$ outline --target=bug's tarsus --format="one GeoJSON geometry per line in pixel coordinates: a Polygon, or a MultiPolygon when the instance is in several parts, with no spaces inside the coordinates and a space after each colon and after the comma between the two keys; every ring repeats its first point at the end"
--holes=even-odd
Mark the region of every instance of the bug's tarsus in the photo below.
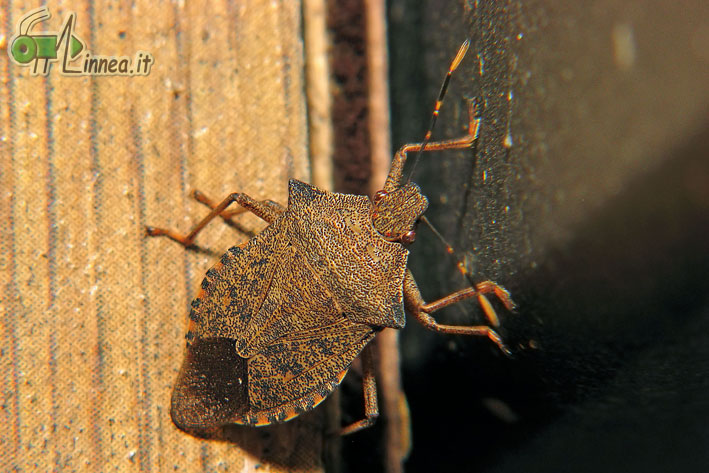
{"type": "Polygon", "coordinates": [[[476,121],[478,122],[482,118],[482,114],[484,109],[484,103],[481,97],[476,96],[472,98],[467,99],[468,103],[468,113],[470,118],[469,123],[469,135],[475,135],[476,140],[479,132],[479,128],[473,125],[476,121]]]}

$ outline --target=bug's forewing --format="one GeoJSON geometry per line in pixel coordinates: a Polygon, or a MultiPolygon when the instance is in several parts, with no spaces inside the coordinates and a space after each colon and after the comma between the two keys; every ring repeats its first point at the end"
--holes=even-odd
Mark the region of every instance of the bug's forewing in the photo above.
{"type": "Polygon", "coordinates": [[[260,425],[287,420],[318,405],[338,384],[352,361],[380,329],[351,320],[343,313],[337,300],[297,246],[289,243],[289,232],[282,230],[291,216],[287,213],[242,248],[229,250],[207,274],[202,290],[195,300],[186,356],[173,393],[172,414],[175,423],[186,430],[211,428],[228,423],[260,425]]]}
{"type": "Polygon", "coordinates": [[[249,410],[248,393],[248,357],[241,357],[236,350],[235,345],[249,335],[249,326],[261,322],[255,315],[260,311],[277,267],[276,258],[282,246],[282,236],[275,225],[268,228],[251,240],[243,247],[233,247],[223,255],[220,261],[207,274],[202,284],[202,289],[193,302],[189,328],[187,336],[188,344],[184,360],[173,391],[171,406],[171,414],[174,422],[184,430],[208,429],[231,422],[235,418],[249,410]]]}
{"type": "Polygon", "coordinates": [[[251,358],[248,364],[249,384],[249,401],[252,411],[256,413],[266,413],[275,416],[275,420],[284,420],[296,414],[313,408],[336,388],[352,361],[375,335],[377,331],[369,326],[352,322],[343,317],[337,323],[305,331],[295,332],[272,343],[257,355],[251,358]]]}
{"type": "Polygon", "coordinates": [[[233,340],[226,338],[195,339],[188,349],[172,395],[171,414],[174,422],[183,429],[205,429],[227,423],[229,419],[245,411],[248,407],[247,361],[236,354],[233,340]]]}
{"type": "Polygon", "coordinates": [[[184,430],[203,430],[230,423],[261,425],[288,420],[317,406],[338,386],[353,360],[378,331],[371,327],[342,318],[337,324],[316,329],[291,333],[266,347],[262,352],[248,359],[240,357],[234,349],[234,340],[226,338],[213,338],[197,339],[190,345],[173,393],[171,411],[173,421],[184,430]]]}
{"type": "Polygon", "coordinates": [[[206,338],[221,337],[235,339],[244,339],[253,330],[253,325],[260,326],[265,321],[257,316],[262,310],[264,299],[268,296],[275,273],[279,266],[280,256],[285,247],[285,236],[280,231],[280,222],[276,221],[242,247],[233,247],[224,254],[219,262],[210,270],[202,283],[202,290],[192,304],[196,307],[191,315],[193,323],[189,329],[197,337],[206,338]]]}

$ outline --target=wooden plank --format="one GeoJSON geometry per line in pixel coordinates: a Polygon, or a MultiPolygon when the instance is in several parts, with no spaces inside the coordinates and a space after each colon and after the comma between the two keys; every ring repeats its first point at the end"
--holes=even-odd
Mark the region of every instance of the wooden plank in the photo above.
{"type": "MultiPolygon", "coordinates": [[[[75,32],[92,55],[133,57],[138,50],[150,52],[155,62],[146,76],[64,76],[56,63],[46,77],[29,75],[29,69],[10,62],[5,52],[21,17],[37,6],[30,3],[5,4],[0,12],[1,74],[0,143],[3,229],[0,256],[4,289],[0,335],[5,351],[0,361],[5,407],[2,411],[5,428],[0,434],[0,470],[149,471],[251,471],[258,466],[275,471],[321,471],[321,413],[272,429],[229,429],[220,441],[198,439],[176,429],[169,416],[170,391],[183,355],[187,307],[206,269],[218,258],[214,254],[189,252],[169,241],[144,239],[144,225],[153,224],[187,230],[206,210],[187,196],[195,187],[218,200],[233,190],[285,202],[288,178],[309,179],[300,7],[297,2],[204,2],[159,4],[104,1],[85,5],[62,1],[50,6],[51,18],[34,26],[32,33],[58,31],[70,11],[76,12],[75,32]]],[[[248,237],[216,223],[200,236],[199,244],[218,253],[248,237]]],[[[241,222],[248,230],[260,231],[262,223],[245,215],[241,222]]]]}

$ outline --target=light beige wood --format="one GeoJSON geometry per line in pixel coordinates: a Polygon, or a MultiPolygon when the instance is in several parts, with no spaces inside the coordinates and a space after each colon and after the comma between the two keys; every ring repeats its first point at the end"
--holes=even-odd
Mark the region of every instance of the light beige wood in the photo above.
{"type": "MultiPolygon", "coordinates": [[[[0,12],[0,206],[1,216],[0,276],[3,289],[0,322],[0,372],[4,407],[0,412],[0,470],[5,471],[254,471],[321,471],[320,413],[275,429],[232,429],[225,434],[227,441],[202,440],[178,431],[169,418],[170,391],[183,355],[187,308],[205,272],[223,250],[248,237],[215,222],[200,236],[198,245],[214,250],[215,255],[188,251],[168,240],[144,238],[144,225],[149,224],[187,230],[206,210],[187,196],[195,188],[218,200],[235,190],[285,203],[288,177],[309,181],[300,6],[298,2],[138,2],[99,2],[88,8],[74,2],[51,2],[51,19],[37,24],[31,32],[58,31],[69,10],[76,13],[76,33],[93,55],[132,55],[139,50],[150,52],[155,62],[147,77],[65,77],[55,65],[47,77],[31,77],[28,69],[9,62],[6,50],[20,16],[37,7],[35,2],[14,2],[9,10],[0,12]]],[[[263,223],[246,215],[240,221],[246,229],[259,230],[263,223]]]]}

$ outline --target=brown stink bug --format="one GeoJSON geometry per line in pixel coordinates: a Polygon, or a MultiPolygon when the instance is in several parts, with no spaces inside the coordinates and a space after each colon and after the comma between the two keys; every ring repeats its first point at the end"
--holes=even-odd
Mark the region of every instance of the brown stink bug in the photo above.
{"type": "Polygon", "coordinates": [[[509,353],[498,334],[489,326],[454,326],[438,324],[429,314],[445,307],[475,296],[492,326],[499,322],[485,294],[492,293],[510,310],[514,306],[507,291],[492,281],[482,282],[426,304],[407,265],[407,245],[414,241],[416,226],[429,203],[416,184],[401,179],[408,153],[468,148],[476,141],[480,122],[474,104],[470,105],[468,135],[448,141],[428,142],[452,72],[457,68],[469,45],[466,41],[452,62],[434,109],[432,124],[423,143],[404,145],[395,155],[385,185],[373,198],[327,192],[295,179],[289,182],[288,207],[268,200],[258,201],[242,193],[233,193],[217,205],[196,191],[193,196],[213,209],[186,237],[170,230],[148,227],[149,236],[166,236],[189,248],[200,231],[218,215],[226,219],[247,210],[269,223],[267,228],[243,245],[231,247],[207,273],[191,308],[186,355],[173,392],[171,414],[175,423],[185,430],[208,429],[231,423],[259,426],[286,421],[317,406],[339,385],[353,361],[362,351],[365,412],[367,417],[342,429],[343,435],[371,425],[378,416],[375,381],[368,344],[383,328],[404,328],[404,308],[429,330],[445,333],[487,336],[505,353],[509,353]],[[234,202],[241,206],[235,211],[225,211],[234,202]]]}

